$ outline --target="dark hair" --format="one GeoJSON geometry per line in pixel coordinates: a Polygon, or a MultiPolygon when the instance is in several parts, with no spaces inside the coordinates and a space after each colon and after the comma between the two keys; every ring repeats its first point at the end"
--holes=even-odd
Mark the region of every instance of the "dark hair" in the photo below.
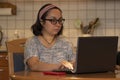
{"type": "MultiPolygon", "coordinates": [[[[42,35],[42,31],[43,27],[40,22],[39,15],[40,11],[46,7],[46,6],[51,5],[53,4],[46,4],[42,7],[41,8],[38,13],[37,15],[37,19],[35,23],[31,26],[31,29],[34,35],[37,36],[42,35]]],[[[48,13],[51,9],[57,9],[61,11],[59,12],[62,12],[60,8],[56,7],[54,7],[50,9],[42,15],[41,19],[44,20],[46,17],[48,13]]],[[[62,29],[58,32],[57,36],[62,34],[63,30],[63,24],[61,28],[62,29]]]]}

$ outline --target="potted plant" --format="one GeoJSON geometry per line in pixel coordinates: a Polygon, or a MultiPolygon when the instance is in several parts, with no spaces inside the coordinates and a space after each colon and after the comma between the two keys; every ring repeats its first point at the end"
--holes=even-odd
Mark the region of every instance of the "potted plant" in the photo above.
{"type": "Polygon", "coordinates": [[[80,25],[80,28],[83,35],[92,35],[94,31],[97,26],[97,24],[99,20],[99,18],[95,18],[95,20],[89,22],[89,24],[85,26],[84,27],[82,22],[80,25]]]}

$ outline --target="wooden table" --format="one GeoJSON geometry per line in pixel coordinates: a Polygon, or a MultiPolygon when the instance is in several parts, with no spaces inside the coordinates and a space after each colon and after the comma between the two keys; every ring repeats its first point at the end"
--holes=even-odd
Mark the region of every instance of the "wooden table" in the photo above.
{"type": "Polygon", "coordinates": [[[120,78],[116,78],[116,75],[114,73],[110,72],[103,73],[99,73],[85,74],[72,74],[58,75],[46,75],[42,72],[19,72],[15,73],[15,74],[10,76],[12,80],[120,80],[120,78]]]}

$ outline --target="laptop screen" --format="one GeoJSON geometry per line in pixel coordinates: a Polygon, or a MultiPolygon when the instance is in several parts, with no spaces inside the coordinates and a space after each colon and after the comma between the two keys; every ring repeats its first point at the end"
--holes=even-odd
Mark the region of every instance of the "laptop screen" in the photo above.
{"type": "Polygon", "coordinates": [[[93,37],[78,37],[77,48],[77,52],[76,56],[77,54],[76,61],[76,73],[83,73],[98,72],[110,71],[114,71],[116,63],[117,46],[118,42],[118,37],[116,36],[99,36],[95,37],[95,36],[93,37]]]}

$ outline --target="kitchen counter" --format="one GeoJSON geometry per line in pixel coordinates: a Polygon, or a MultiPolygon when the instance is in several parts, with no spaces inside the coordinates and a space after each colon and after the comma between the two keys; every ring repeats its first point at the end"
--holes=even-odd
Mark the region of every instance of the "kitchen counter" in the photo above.
{"type": "Polygon", "coordinates": [[[0,49],[0,53],[7,53],[7,49],[6,46],[1,46],[0,49]]]}

